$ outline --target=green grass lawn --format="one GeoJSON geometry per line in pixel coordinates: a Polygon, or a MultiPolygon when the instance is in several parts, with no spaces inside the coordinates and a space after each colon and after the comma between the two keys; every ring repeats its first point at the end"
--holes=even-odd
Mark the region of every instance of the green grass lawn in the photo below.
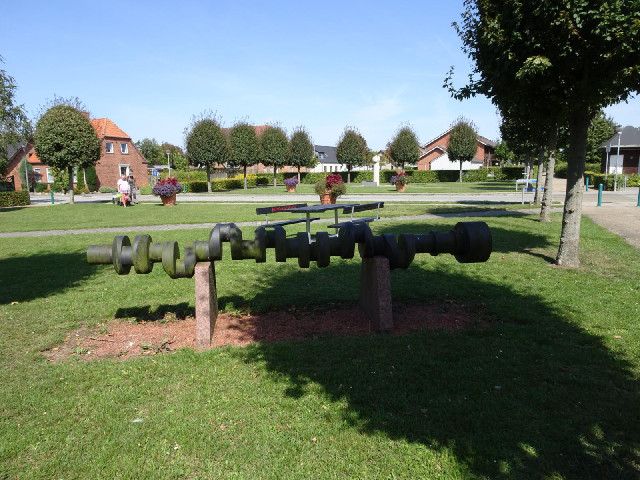
{"type": "MultiPolygon", "coordinates": [[[[554,214],[552,224],[539,224],[534,217],[486,217],[494,238],[494,253],[486,264],[460,265],[447,256],[420,255],[408,270],[392,272],[392,294],[396,302],[437,304],[444,310],[452,302],[469,306],[489,327],[454,332],[426,331],[397,337],[375,334],[357,338],[324,337],[311,340],[196,352],[190,350],[129,361],[47,362],[40,352],[57,344],[74,328],[144,318],[160,311],[193,314],[193,279],[170,280],[158,265],[150,275],[117,276],[109,266],[88,266],[83,255],[88,244],[112,242],[113,234],[0,239],[0,478],[280,478],[605,479],[638,478],[640,471],[640,252],[585,218],[582,227],[581,269],[571,270],[550,266],[560,235],[560,215],[554,214]]],[[[265,311],[299,305],[329,308],[334,304],[354,305],[358,293],[359,260],[333,260],[328,268],[300,270],[295,261],[259,264],[249,261],[231,261],[227,245],[223,261],[216,263],[220,307],[225,311],[245,309],[265,311]]],[[[460,219],[439,219],[431,221],[374,222],[374,233],[426,232],[433,228],[448,230],[460,219]]],[[[207,239],[207,229],[153,232],[154,241],[207,239]]],[[[228,206],[216,205],[221,218],[228,206]]],[[[253,227],[243,228],[249,239],[253,227]]]]}
{"type": "MultiPolygon", "coordinates": [[[[188,224],[226,222],[253,222],[264,221],[264,215],[256,215],[256,207],[268,205],[264,203],[243,204],[199,203],[180,203],[170,208],[164,207],[159,203],[142,203],[129,208],[118,207],[110,203],[104,204],[79,203],[72,205],[64,204],[34,207],[17,207],[0,209],[0,232],[19,232],[45,230],[63,230],[120,226],[124,228],[135,226],[173,224],[188,224]]],[[[520,204],[459,205],[386,203],[384,208],[380,211],[381,217],[467,212],[493,209],[523,208],[520,204]]],[[[285,212],[270,216],[271,220],[296,218],[290,213],[285,212]]],[[[279,204],[296,203],[296,200],[287,198],[279,202],[271,202],[268,204],[279,204]]],[[[372,211],[365,211],[358,215],[365,216],[371,215],[372,211]]],[[[324,215],[331,219],[332,211],[324,215]]]]}

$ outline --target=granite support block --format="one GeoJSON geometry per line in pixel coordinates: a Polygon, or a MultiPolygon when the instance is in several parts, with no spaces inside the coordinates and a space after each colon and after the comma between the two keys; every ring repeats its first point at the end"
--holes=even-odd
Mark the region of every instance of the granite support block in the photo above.
{"type": "Polygon", "coordinates": [[[196,349],[210,348],[218,312],[216,283],[214,263],[210,262],[196,263],[194,276],[195,278],[195,302],[196,324],[196,349]]]}
{"type": "Polygon", "coordinates": [[[374,330],[381,331],[387,331],[393,329],[392,303],[391,292],[389,260],[385,257],[377,256],[372,258],[366,258],[362,259],[360,293],[359,304],[367,316],[371,326],[374,330]]]}

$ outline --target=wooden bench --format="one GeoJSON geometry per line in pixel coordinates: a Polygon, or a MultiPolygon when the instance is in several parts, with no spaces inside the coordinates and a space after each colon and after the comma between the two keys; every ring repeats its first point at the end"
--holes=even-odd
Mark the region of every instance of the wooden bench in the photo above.
{"type": "MultiPolygon", "coordinates": [[[[263,225],[265,228],[270,227],[282,226],[300,223],[305,223],[308,219],[301,217],[296,219],[277,221],[269,221],[268,215],[307,206],[306,202],[305,203],[295,204],[264,207],[260,207],[256,208],[256,214],[265,216],[266,223],[263,225]]],[[[310,218],[309,221],[319,220],[319,216],[315,218],[310,218]]]]}
{"type": "Polygon", "coordinates": [[[333,228],[338,229],[347,223],[368,223],[372,221],[379,220],[379,210],[384,207],[384,202],[371,202],[373,203],[357,204],[343,208],[343,214],[350,214],[350,220],[329,225],[328,228],[333,228]],[[363,211],[373,210],[376,209],[376,216],[362,217],[358,217],[354,218],[352,214],[363,211]]]}

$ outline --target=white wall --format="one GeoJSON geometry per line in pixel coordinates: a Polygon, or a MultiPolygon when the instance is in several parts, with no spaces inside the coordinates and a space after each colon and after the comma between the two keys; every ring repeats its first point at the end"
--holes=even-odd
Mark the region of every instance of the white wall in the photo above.
{"type": "MultiPolygon", "coordinates": [[[[459,171],[460,167],[460,163],[458,161],[454,162],[450,161],[447,154],[444,154],[431,162],[431,170],[452,170],[459,171]]],[[[474,170],[482,168],[482,164],[465,161],[462,165],[462,170],[474,170]]]]}

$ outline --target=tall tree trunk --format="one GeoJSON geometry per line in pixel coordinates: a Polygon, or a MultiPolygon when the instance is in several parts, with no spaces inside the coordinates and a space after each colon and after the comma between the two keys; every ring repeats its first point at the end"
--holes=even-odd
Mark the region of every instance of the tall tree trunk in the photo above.
{"type": "Polygon", "coordinates": [[[211,187],[210,170],[210,166],[207,162],[206,166],[206,170],[207,186],[207,192],[210,193],[211,193],[211,187]]]}
{"type": "Polygon", "coordinates": [[[274,164],[273,186],[276,187],[277,185],[277,167],[274,164]]]}
{"type": "Polygon", "coordinates": [[[298,183],[300,183],[301,178],[300,171],[300,167],[298,164],[297,175],[298,183]]]}
{"type": "Polygon", "coordinates": [[[248,189],[247,184],[247,168],[246,164],[243,168],[244,174],[244,190],[246,190],[248,189]]]}
{"type": "Polygon", "coordinates": [[[69,186],[70,204],[74,204],[74,198],[73,179],[74,167],[69,165],[68,169],[69,181],[69,186]]]}
{"type": "Polygon", "coordinates": [[[460,160],[459,177],[459,182],[462,183],[463,176],[462,171],[463,162],[464,161],[460,160]]]}
{"type": "Polygon", "coordinates": [[[536,179],[536,184],[534,198],[534,205],[539,206],[541,203],[541,195],[542,173],[544,166],[544,162],[545,150],[544,148],[540,148],[538,156],[538,167],[536,179]]]}
{"type": "Polygon", "coordinates": [[[348,166],[348,170],[347,179],[348,179],[347,183],[350,184],[351,178],[351,166],[348,166]]]}
{"type": "Polygon", "coordinates": [[[558,253],[556,259],[556,264],[570,267],[579,267],[579,249],[581,214],[583,191],[583,178],[585,166],[586,146],[587,133],[590,121],[589,109],[585,106],[575,108],[569,119],[569,145],[567,161],[568,165],[567,176],[567,186],[562,225],[562,229],[558,253]]]}
{"type": "Polygon", "coordinates": [[[555,162],[558,134],[557,127],[554,127],[549,135],[547,151],[546,154],[548,155],[547,162],[545,183],[540,216],[540,222],[550,222],[550,214],[553,198],[553,182],[555,167],[555,162]]]}

